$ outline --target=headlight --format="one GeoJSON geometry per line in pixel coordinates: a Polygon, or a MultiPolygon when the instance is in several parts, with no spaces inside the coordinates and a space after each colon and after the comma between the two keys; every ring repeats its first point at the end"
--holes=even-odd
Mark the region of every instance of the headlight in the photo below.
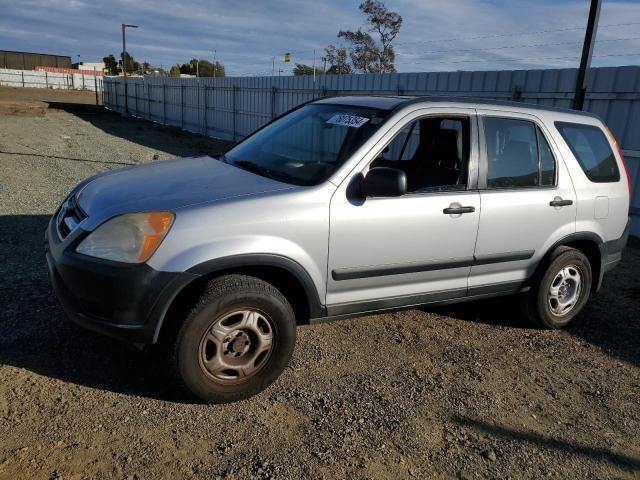
{"type": "Polygon", "coordinates": [[[174,214],[170,212],[153,212],[149,213],[137,213],[127,214],[112,218],[100,226],[79,244],[76,250],[79,253],[99,258],[128,263],[142,263],[147,261],[157,249],[173,224],[174,214]]]}

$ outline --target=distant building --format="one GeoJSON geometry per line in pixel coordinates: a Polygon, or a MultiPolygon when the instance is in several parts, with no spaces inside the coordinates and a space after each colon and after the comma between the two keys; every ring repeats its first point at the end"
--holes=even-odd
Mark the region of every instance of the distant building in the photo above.
{"type": "Polygon", "coordinates": [[[103,62],[79,62],[74,64],[73,63],[72,68],[82,70],[87,70],[91,71],[95,69],[95,70],[99,72],[103,72],[105,67],[105,63],[103,62]]]}
{"type": "Polygon", "coordinates": [[[0,68],[24,70],[33,70],[38,66],[62,68],[71,68],[71,57],[67,56],[55,55],[43,53],[8,51],[0,50],[0,68]]]}

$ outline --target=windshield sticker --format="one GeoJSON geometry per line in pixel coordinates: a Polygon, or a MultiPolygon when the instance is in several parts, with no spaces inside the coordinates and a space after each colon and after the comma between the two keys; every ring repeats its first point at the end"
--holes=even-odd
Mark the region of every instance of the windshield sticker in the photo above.
{"type": "Polygon", "coordinates": [[[326,121],[327,124],[331,124],[349,127],[358,128],[360,127],[369,121],[369,118],[356,116],[351,114],[337,114],[326,121]]]}

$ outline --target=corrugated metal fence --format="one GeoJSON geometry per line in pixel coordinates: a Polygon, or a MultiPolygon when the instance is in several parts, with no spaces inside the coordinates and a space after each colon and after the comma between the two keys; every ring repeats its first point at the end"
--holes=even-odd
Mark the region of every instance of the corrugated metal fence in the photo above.
{"type": "Polygon", "coordinates": [[[78,74],[57,73],[44,71],[24,70],[0,69],[0,85],[16,87],[39,88],[82,90],[101,91],[103,86],[103,80],[101,76],[96,77],[92,75],[78,74]]]}
{"type": "MultiPolygon", "coordinates": [[[[466,96],[518,101],[570,108],[577,74],[577,69],[409,73],[327,76],[317,76],[315,83],[312,77],[269,77],[179,78],[140,77],[127,79],[128,108],[131,115],[222,139],[239,140],[276,116],[304,102],[327,95],[365,94],[442,95],[466,96]]],[[[620,142],[630,167],[634,189],[631,213],[639,217],[634,226],[634,234],[640,236],[640,66],[625,67],[593,68],[590,73],[585,109],[602,117],[620,142]]],[[[124,112],[124,87],[122,77],[104,77],[104,106],[115,111],[124,112]]]]}

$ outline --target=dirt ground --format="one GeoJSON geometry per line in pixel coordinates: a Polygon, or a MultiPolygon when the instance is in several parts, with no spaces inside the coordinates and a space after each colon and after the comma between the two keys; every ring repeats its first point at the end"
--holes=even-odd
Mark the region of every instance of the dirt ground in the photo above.
{"type": "Polygon", "coordinates": [[[640,249],[627,248],[622,265],[605,278],[604,287],[580,321],[565,331],[543,331],[530,328],[516,312],[513,301],[505,298],[444,308],[432,308],[358,318],[343,322],[300,328],[293,362],[280,379],[264,393],[241,403],[219,406],[189,403],[170,387],[162,363],[130,346],[69,326],[50,291],[43,252],[43,235],[48,218],[73,185],[93,173],[133,163],[222,151],[224,143],[83,106],[95,102],[94,94],[0,88],[0,381],[0,479],[123,479],[226,478],[230,479],[367,478],[513,478],[640,479],[640,249]]]}

